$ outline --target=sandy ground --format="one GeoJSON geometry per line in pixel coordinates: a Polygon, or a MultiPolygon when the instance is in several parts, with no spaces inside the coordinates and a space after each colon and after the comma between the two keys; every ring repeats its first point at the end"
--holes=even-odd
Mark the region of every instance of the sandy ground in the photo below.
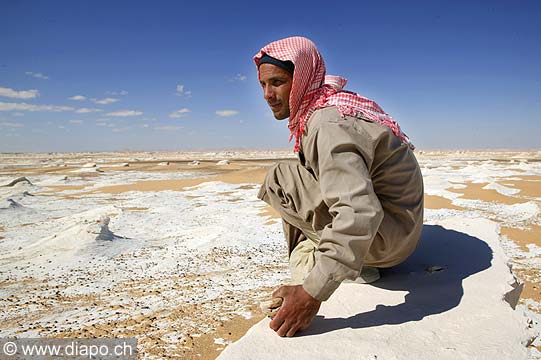
{"type": "Polygon", "coordinates": [[[475,200],[479,200],[487,202],[494,202],[508,205],[512,205],[516,204],[525,203],[529,201],[528,199],[514,197],[501,194],[493,189],[484,189],[489,183],[476,183],[468,182],[465,183],[466,187],[462,189],[450,189],[449,191],[457,193],[462,195],[461,198],[464,199],[475,200]]]}
{"type": "Polygon", "coordinates": [[[432,195],[425,195],[424,199],[425,203],[425,208],[432,209],[445,209],[458,210],[462,210],[462,208],[453,204],[451,200],[443,197],[442,196],[432,195]]]}
{"type": "MultiPolygon", "coordinates": [[[[280,159],[293,157],[289,152],[232,152],[195,153],[0,154],[0,184],[6,184],[19,177],[25,176],[34,184],[0,188],[0,199],[7,202],[0,206],[0,260],[0,305],[7,310],[0,318],[3,324],[0,336],[44,336],[65,337],[138,336],[141,352],[151,358],[176,357],[191,359],[213,359],[230,343],[241,337],[249,327],[264,318],[257,308],[258,301],[269,296],[273,289],[287,279],[287,263],[278,213],[255,198],[268,167],[280,159]],[[74,265],[63,272],[50,269],[58,259],[48,256],[48,252],[66,247],[62,236],[70,231],[80,234],[81,227],[71,230],[73,223],[86,226],[99,220],[102,215],[110,216],[111,229],[123,247],[110,254],[95,253],[88,265],[74,265]],[[229,216],[240,219],[236,225],[215,224],[211,219],[229,216]],[[244,246],[244,236],[273,244],[262,251],[260,243],[244,246]],[[228,231],[249,225],[253,227],[228,240],[228,231]],[[196,242],[214,231],[218,233],[201,244],[196,242]],[[167,266],[163,269],[155,264],[167,257],[167,266]],[[23,236],[29,239],[18,246],[13,246],[23,236]],[[217,165],[218,160],[230,160],[228,165],[217,165]],[[57,241],[52,249],[43,244],[57,241]],[[95,285],[94,278],[104,279],[95,285]],[[248,276],[251,281],[239,281],[248,276]]],[[[419,152],[417,156],[425,179],[425,205],[427,217],[435,218],[458,214],[482,216],[500,223],[502,245],[510,258],[514,273],[525,284],[520,303],[541,314],[541,169],[541,152],[419,152]]],[[[66,253],[76,262],[86,248],[77,248],[66,253]]]]}
{"type": "MultiPolygon", "coordinates": [[[[61,275],[46,268],[57,261],[49,248],[40,246],[35,255],[24,254],[6,255],[0,261],[0,289],[4,306],[8,310],[2,318],[4,336],[105,337],[139,337],[140,351],[148,358],[214,359],[225,346],[241,337],[251,325],[263,319],[257,304],[287,277],[286,268],[285,252],[279,232],[279,222],[272,218],[272,210],[257,200],[255,195],[267,169],[276,159],[236,159],[225,165],[216,165],[222,158],[205,160],[198,153],[199,165],[192,165],[192,157],[182,161],[172,158],[137,161],[126,166],[123,158],[100,165],[90,162],[103,159],[72,159],[73,163],[65,166],[49,166],[41,164],[41,159],[33,159],[24,165],[7,161],[0,168],[0,183],[6,184],[24,175],[33,185],[23,182],[11,187],[0,188],[3,201],[15,200],[17,205],[2,208],[0,235],[12,235],[12,243],[17,242],[15,231],[24,229],[36,244],[29,240],[28,249],[65,236],[67,243],[73,223],[79,235],[82,226],[73,213],[86,214],[96,207],[111,204],[88,216],[90,223],[102,215],[109,216],[113,225],[117,219],[139,216],[125,226],[111,226],[122,234],[153,214],[157,214],[156,227],[163,222],[173,223],[169,229],[159,229],[142,248],[128,249],[100,262],[68,269],[61,275]],[[203,238],[213,232],[223,233],[228,230],[213,223],[213,217],[218,216],[226,220],[228,212],[212,215],[213,208],[243,209],[247,202],[253,216],[248,219],[261,229],[275,225],[272,234],[273,245],[257,253],[261,245],[255,244],[246,250],[242,246],[191,244],[194,256],[183,262],[187,250],[182,247],[186,241],[197,242],[198,227],[203,238]],[[171,235],[184,226],[189,227],[176,242],[181,248],[166,249],[182,266],[181,271],[161,271],[157,263],[161,258],[148,249],[169,246],[171,235]],[[152,199],[157,194],[163,194],[174,203],[177,196],[180,203],[171,216],[160,207],[164,201],[152,199]],[[41,229],[48,223],[66,219],[70,230],[41,229]],[[192,218],[190,227],[183,212],[208,208],[212,211],[192,218]],[[41,217],[36,210],[45,201],[57,213],[41,217]],[[19,260],[47,256],[46,265],[19,260]],[[104,286],[96,286],[94,278],[106,278],[104,286]],[[158,268],[153,275],[145,274],[148,266],[158,268]],[[30,306],[34,314],[28,316],[30,306]],[[63,206],[71,209],[63,212],[63,206]]],[[[258,237],[264,242],[269,230],[245,234],[258,237]]],[[[91,259],[100,256],[93,251],[91,259]]]]}

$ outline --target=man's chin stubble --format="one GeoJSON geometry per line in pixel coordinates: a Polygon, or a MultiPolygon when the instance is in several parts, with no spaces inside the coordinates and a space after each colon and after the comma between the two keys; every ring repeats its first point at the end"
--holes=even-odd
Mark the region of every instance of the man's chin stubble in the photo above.
{"type": "Polygon", "coordinates": [[[284,120],[288,118],[289,116],[289,114],[286,115],[278,114],[273,113],[274,116],[276,120],[284,120]]]}

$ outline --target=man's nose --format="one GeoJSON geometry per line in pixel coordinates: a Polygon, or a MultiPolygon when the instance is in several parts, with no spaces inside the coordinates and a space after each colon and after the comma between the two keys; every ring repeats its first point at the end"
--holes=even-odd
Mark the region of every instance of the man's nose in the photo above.
{"type": "Polygon", "coordinates": [[[264,97],[267,101],[273,98],[274,98],[275,93],[272,88],[271,86],[265,86],[264,89],[264,97]]]}

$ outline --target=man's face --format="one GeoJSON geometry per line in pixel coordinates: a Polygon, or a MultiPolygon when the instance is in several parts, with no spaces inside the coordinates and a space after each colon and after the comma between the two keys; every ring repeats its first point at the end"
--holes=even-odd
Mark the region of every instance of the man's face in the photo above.
{"type": "Polygon", "coordinates": [[[288,118],[290,116],[289,101],[289,97],[292,85],[293,77],[289,72],[275,65],[265,63],[260,65],[259,70],[259,80],[264,92],[264,97],[271,109],[276,119],[281,120],[288,118]]]}

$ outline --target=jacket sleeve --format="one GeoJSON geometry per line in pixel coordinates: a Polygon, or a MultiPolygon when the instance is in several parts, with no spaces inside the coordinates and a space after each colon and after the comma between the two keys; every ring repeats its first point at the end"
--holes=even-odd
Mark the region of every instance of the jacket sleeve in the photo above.
{"type": "Polygon", "coordinates": [[[383,210],[373,188],[371,178],[363,154],[371,148],[370,139],[364,139],[352,128],[353,121],[340,120],[319,122],[305,143],[304,153],[319,181],[322,195],[332,217],[332,222],[323,229],[316,255],[316,264],[303,283],[303,288],[312,296],[321,301],[327,300],[344,279],[355,279],[359,274],[363,261],[383,219],[383,210]]]}

